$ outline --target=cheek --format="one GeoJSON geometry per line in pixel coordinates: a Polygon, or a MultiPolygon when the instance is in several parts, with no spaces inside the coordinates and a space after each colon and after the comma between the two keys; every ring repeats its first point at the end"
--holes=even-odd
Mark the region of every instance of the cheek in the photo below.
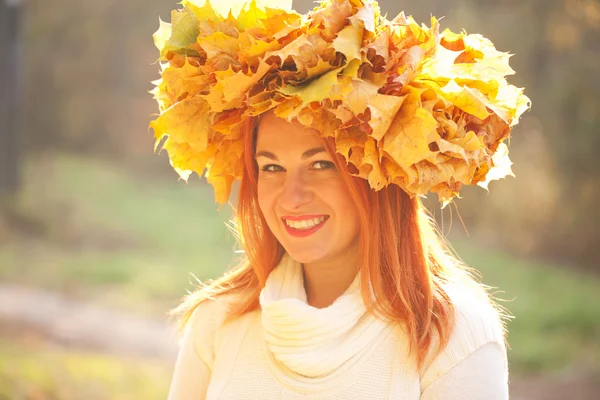
{"type": "Polygon", "coordinates": [[[327,181],[321,187],[324,194],[323,199],[329,199],[331,206],[335,208],[337,213],[354,213],[354,209],[355,207],[350,195],[345,186],[339,179],[327,181]]]}
{"type": "Polygon", "coordinates": [[[274,210],[275,192],[269,183],[259,180],[257,187],[257,195],[258,199],[259,207],[265,218],[269,221],[274,217],[274,210]]]}
{"type": "Polygon", "coordinates": [[[323,198],[327,201],[336,214],[341,217],[341,221],[346,228],[353,231],[357,229],[358,225],[358,211],[350,194],[342,182],[332,182],[324,192],[325,194],[323,198]]]}

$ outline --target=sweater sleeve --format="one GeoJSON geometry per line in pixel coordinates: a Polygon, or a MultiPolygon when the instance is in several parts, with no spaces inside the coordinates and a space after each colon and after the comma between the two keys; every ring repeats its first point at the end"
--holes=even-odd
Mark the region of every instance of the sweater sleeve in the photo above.
{"type": "Polygon", "coordinates": [[[437,346],[432,346],[431,356],[427,359],[420,371],[421,393],[421,400],[449,400],[453,399],[470,400],[508,400],[508,368],[502,323],[497,312],[487,299],[481,298],[467,289],[461,291],[450,287],[448,293],[455,307],[455,326],[445,347],[438,353],[433,352],[437,346]]]}
{"type": "Polygon", "coordinates": [[[435,380],[421,395],[421,400],[508,400],[507,374],[504,364],[504,350],[495,343],[488,343],[477,350],[460,362],[449,371],[435,380]]]}
{"type": "Polygon", "coordinates": [[[169,392],[168,400],[204,400],[207,392],[218,339],[217,331],[223,323],[227,309],[224,305],[222,299],[208,300],[199,305],[193,313],[184,330],[180,343],[180,347],[176,362],[169,392]]]}

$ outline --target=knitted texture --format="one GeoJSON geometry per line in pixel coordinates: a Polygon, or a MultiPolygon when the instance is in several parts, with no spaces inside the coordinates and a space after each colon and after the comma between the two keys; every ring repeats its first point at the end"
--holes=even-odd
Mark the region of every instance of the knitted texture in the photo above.
{"type": "Polygon", "coordinates": [[[325,376],[358,358],[375,342],[387,324],[368,313],[361,296],[358,276],[347,291],[328,307],[321,309],[317,309],[307,304],[303,281],[302,265],[285,254],[280,263],[270,274],[266,286],[261,293],[262,321],[267,345],[274,357],[293,373],[312,378],[325,376]]]}

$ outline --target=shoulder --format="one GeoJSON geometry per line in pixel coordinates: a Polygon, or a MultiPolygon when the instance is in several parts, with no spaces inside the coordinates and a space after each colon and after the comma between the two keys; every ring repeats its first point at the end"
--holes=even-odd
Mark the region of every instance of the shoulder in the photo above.
{"type": "Polygon", "coordinates": [[[238,293],[228,293],[203,300],[197,305],[191,313],[185,325],[187,329],[205,328],[204,329],[212,327],[217,328],[224,323],[232,307],[242,299],[242,295],[238,293]]]}
{"type": "Polygon", "coordinates": [[[218,296],[214,298],[206,299],[196,306],[185,325],[183,335],[181,342],[182,347],[192,348],[204,362],[210,365],[215,355],[215,350],[218,346],[225,332],[226,325],[230,322],[228,318],[230,314],[231,309],[243,299],[243,294],[239,293],[231,293],[218,296]]]}
{"type": "Polygon", "coordinates": [[[453,284],[443,287],[454,307],[455,313],[455,323],[446,346],[437,354],[437,341],[431,348],[430,355],[423,365],[420,371],[422,387],[426,387],[438,378],[446,373],[485,345],[492,344],[501,351],[496,352],[498,359],[489,361],[503,364],[505,369],[507,366],[503,324],[499,313],[484,293],[470,287],[453,284]]]}
{"type": "Polygon", "coordinates": [[[457,285],[448,285],[444,288],[452,302],[455,310],[455,325],[448,344],[446,347],[456,345],[465,346],[466,351],[473,351],[485,344],[492,342],[504,345],[504,329],[501,317],[497,309],[484,292],[470,287],[457,285]]]}

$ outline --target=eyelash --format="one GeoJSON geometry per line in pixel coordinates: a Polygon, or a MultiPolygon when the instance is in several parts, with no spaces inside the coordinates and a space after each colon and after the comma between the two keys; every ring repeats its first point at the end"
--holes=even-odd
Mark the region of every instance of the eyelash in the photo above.
{"type": "MultiPolygon", "coordinates": [[[[316,170],[324,170],[328,169],[335,168],[335,167],[334,163],[329,161],[323,160],[319,160],[312,163],[312,166],[319,163],[326,165],[325,167],[316,170]]],[[[273,173],[280,172],[280,170],[274,170],[276,171],[269,170],[270,167],[274,167],[284,169],[280,166],[275,164],[267,164],[261,168],[261,171],[264,172],[269,173],[273,173]]]]}

